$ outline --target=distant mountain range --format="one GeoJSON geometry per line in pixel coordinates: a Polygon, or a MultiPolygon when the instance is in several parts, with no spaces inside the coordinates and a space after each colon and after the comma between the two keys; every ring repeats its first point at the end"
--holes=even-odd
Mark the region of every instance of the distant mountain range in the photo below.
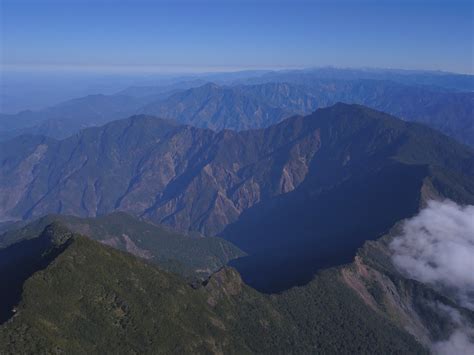
{"type": "Polygon", "coordinates": [[[67,101],[53,107],[38,111],[23,111],[17,114],[8,115],[4,114],[0,115],[0,138],[7,139],[24,134],[29,134],[42,135],[59,138],[66,137],[78,132],[81,129],[93,126],[98,126],[114,120],[131,116],[145,103],[142,99],[129,96],[119,95],[89,95],[89,96],[67,101]]]}
{"type": "MultiPolygon", "coordinates": [[[[263,88],[263,92],[252,92],[252,88],[242,87],[221,87],[212,83],[203,86],[176,93],[164,100],[152,102],[140,109],[141,113],[175,120],[181,123],[189,124],[194,126],[216,130],[229,129],[238,130],[265,127],[278,122],[292,115],[295,111],[273,104],[265,94],[273,89],[277,90],[268,94],[273,95],[281,95],[280,85],[264,84],[268,89],[263,88]]],[[[283,90],[289,95],[291,90],[287,85],[283,90]]],[[[284,101],[291,105],[291,99],[288,95],[284,101]]],[[[304,95],[303,91],[295,94],[304,95]]],[[[301,100],[299,95],[296,100],[301,100]]]]}
{"type": "Polygon", "coordinates": [[[176,93],[164,100],[150,103],[140,109],[141,113],[154,115],[158,117],[173,119],[179,122],[217,130],[227,129],[240,130],[266,127],[279,122],[283,119],[297,114],[306,115],[321,107],[327,107],[339,102],[360,104],[392,114],[409,121],[420,122],[432,127],[469,145],[474,146],[474,93],[459,93],[434,91],[423,87],[409,86],[386,81],[363,80],[351,81],[318,80],[304,85],[284,83],[268,83],[256,85],[227,87],[220,87],[214,84],[210,84],[176,93]]]}
{"type": "Polygon", "coordinates": [[[386,69],[382,68],[349,68],[321,67],[319,68],[297,69],[291,70],[271,71],[258,76],[252,76],[242,80],[238,83],[250,83],[287,82],[302,84],[309,84],[316,80],[374,80],[389,81],[406,85],[422,87],[428,87],[435,90],[444,91],[449,91],[470,92],[474,91],[474,80],[473,75],[452,73],[439,71],[417,70],[386,69]]]}
{"type": "Polygon", "coordinates": [[[0,197],[0,217],[2,221],[36,218],[51,213],[71,214],[78,216],[96,216],[116,211],[125,211],[158,223],[164,223],[184,231],[196,231],[208,236],[221,235],[251,255],[234,263],[252,286],[269,291],[287,288],[296,283],[305,283],[318,268],[349,262],[364,240],[375,239],[400,220],[414,215],[421,206],[425,195],[449,198],[459,203],[474,203],[474,154],[472,150],[433,130],[418,124],[405,122],[383,113],[356,105],[338,104],[305,117],[293,117],[266,129],[235,132],[226,130],[219,132],[182,125],[148,116],[138,116],[83,131],[78,135],[59,141],[47,138],[23,136],[0,144],[0,197]],[[268,275],[263,280],[249,269],[268,275]],[[261,270],[274,269],[273,278],[261,270]]]}
{"type": "Polygon", "coordinates": [[[306,115],[321,107],[327,107],[339,102],[360,104],[386,112],[407,120],[423,123],[474,147],[474,95],[473,76],[423,72],[329,69],[271,72],[257,76],[223,80],[220,76],[190,79],[163,86],[130,87],[114,95],[93,95],[69,101],[53,107],[35,112],[26,111],[13,115],[0,115],[0,139],[4,140],[23,134],[44,135],[55,138],[65,138],[86,127],[95,126],[136,114],[147,114],[204,128],[241,130],[267,127],[296,114],[306,115]],[[225,84],[213,84],[203,80],[213,78],[225,84]]]}

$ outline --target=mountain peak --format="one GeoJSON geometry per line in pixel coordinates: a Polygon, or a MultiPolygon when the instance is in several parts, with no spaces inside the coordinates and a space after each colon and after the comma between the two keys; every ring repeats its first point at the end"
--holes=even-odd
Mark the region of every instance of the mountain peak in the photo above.
{"type": "Polygon", "coordinates": [[[188,89],[186,92],[190,93],[199,92],[204,92],[213,93],[217,91],[222,89],[222,87],[217,84],[213,82],[209,82],[205,84],[200,86],[188,89]]]}
{"type": "Polygon", "coordinates": [[[209,82],[205,84],[200,87],[205,88],[216,89],[221,87],[217,84],[213,82],[209,82]]]}

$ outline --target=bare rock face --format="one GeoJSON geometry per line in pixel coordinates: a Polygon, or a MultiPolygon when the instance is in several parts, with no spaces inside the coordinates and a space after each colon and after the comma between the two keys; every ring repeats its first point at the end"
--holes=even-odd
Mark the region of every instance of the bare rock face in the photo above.
{"type": "Polygon", "coordinates": [[[393,262],[393,251],[390,247],[391,242],[402,230],[403,220],[391,228],[389,232],[376,241],[368,241],[359,250],[353,262],[339,269],[339,276],[343,283],[348,287],[369,307],[377,313],[402,329],[413,335],[415,339],[429,349],[434,349],[439,344],[454,336],[462,328],[471,329],[474,325],[474,312],[470,309],[463,306],[454,299],[450,297],[450,293],[412,279],[398,269],[393,262]],[[460,318],[464,321],[463,326],[459,326],[460,318]],[[445,330],[440,332],[440,328],[445,330]]]}
{"type": "Polygon", "coordinates": [[[116,210],[121,210],[143,216],[157,222],[164,222],[182,230],[196,230],[208,235],[216,235],[227,225],[237,220],[240,214],[264,198],[291,191],[303,181],[319,143],[314,138],[314,132],[288,132],[288,137],[282,131],[275,141],[268,141],[264,131],[248,132],[244,138],[238,133],[226,131],[220,133],[184,126],[176,126],[168,122],[148,117],[135,117],[128,120],[84,131],[80,136],[75,136],[60,142],[52,141],[26,147],[17,165],[2,171],[1,198],[0,208],[1,218],[6,220],[30,218],[49,213],[64,213],[90,217],[116,210]]]}
{"type": "Polygon", "coordinates": [[[422,317],[417,310],[411,295],[399,285],[397,285],[386,275],[376,269],[365,264],[361,257],[356,257],[354,263],[348,267],[341,269],[341,277],[348,287],[352,288],[365,303],[376,312],[393,320],[410,333],[421,343],[425,345],[430,345],[430,332],[422,317]],[[379,291],[376,294],[375,290],[379,291]]]}

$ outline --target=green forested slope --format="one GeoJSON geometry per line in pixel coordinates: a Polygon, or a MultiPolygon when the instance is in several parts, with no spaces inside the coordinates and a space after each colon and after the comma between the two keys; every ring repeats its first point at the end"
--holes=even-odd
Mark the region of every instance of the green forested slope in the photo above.
{"type": "Polygon", "coordinates": [[[212,276],[203,286],[192,288],[180,278],[159,269],[135,257],[78,235],[72,235],[59,225],[48,226],[43,235],[54,247],[63,246],[63,251],[49,262],[46,268],[36,271],[24,284],[21,300],[14,316],[0,327],[0,353],[89,353],[93,354],[114,353],[279,353],[424,353],[423,348],[409,335],[372,310],[355,296],[339,279],[337,273],[331,272],[319,276],[306,287],[294,289],[278,296],[263,295],[243,284],[238,274],[233,269],[223,269],[212,276]]]}
{"type": "Polygon", "coordinates": [[[148,223],[122,212],[117,212],[94,218],[83,218],[61,215],[48,215],[20,228],[12,229],[0,235],[0,248],[4,248],[16,242],[37,237],[45,227],[54,222],[59,222],[71,230],[121,250],[126,251],[139,257],[155,263],[167,270],[191,277],[207,278],[211,273],[226,265],[228,261],[245,255],[242,251],[231,243],[223,239],[215,237],[195,237],[184,235],[165,227],[148,223]]]}

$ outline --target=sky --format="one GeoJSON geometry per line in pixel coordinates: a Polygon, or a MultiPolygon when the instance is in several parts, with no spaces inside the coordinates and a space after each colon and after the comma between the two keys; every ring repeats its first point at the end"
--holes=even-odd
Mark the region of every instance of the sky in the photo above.
{"type": "Polygon", "coordinates": [[[4,69],[33,68],[110,70],[125,71],[202,71],[262,68],[277,69],[322,66],[395,68],[440,70],[473,74],[473,2],[464,0],[317,0],[309,1],[247,0],[195,1],[98,0],[0,0],[1,64],[4,69]]]}

